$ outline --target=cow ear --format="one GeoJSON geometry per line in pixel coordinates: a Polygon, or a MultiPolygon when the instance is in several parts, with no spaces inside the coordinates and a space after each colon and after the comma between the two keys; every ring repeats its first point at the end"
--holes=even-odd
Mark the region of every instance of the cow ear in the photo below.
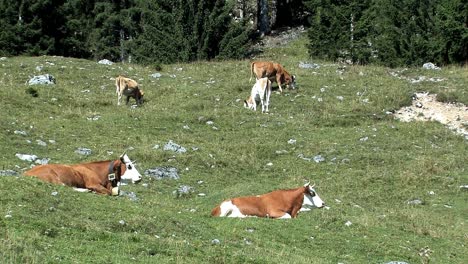
{"type": "Polygon", "coordinates": [[[125,163],[124,158],[125,154],[126,156],[126,150],[120,157],[121,162],[124,163],[125,163]]]}

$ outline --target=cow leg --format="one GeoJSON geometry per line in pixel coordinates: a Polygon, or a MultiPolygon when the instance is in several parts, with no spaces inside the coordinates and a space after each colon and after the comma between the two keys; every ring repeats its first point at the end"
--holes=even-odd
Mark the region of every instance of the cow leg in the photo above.
{"type": "Polygon", "coordinates": [[[265,107],[265,112],[267,112],[268,114],[269,110],[269,103],[271,91],[271,88],[270,90],[268,86],[266,90],[265,107]]]}
{"type": "Polygon", "coordinates": [[[110,189],[108,189],[101,185],[89,185],[91,186],[86,186],[86,188],[97,193],[101,194],[105,194],[110,195],[112,194],[112,190],[110,189]]]}
{"type": "Polygon", "coordinates": [[[269,107],[270,93],[267,94],[266,103],[266,111],[268,114],[269,110],[269,107]]]}
{"type": "Polygon", "coordinates": [[[260,97],[260,100],[262,109],[262,113],[266,112],[265,111],[265,105],[264,98],[262,97],[260,97]]]}
{"type": "Polygon", "coordinates": [[[281,76],[277,76],[276,79],[276,81],[278,85],[280,93],[282,93],[281,80],[281,76]]]}
{"type": "Polygon", "coordinates": [[[126,105],[128,105],[130,98],[130,96],[127,96],[126,99],[126,105]]]}
{"type": "Polygon", "coordinates": [[[90,190],[85,188],[81,188],[73,187],[74,190],[80,192],[90,192],[90,190]]]}
{"type": "Polygon", "coordinates": [[[268,214],[270,218],[285,219],[287,219],[292,218],[290,214],[280,210],[276,210],[274,211],[273,211],[268,214]]]}
{"type": "Polygon", "coordinates": [[[118,104],[119,106],[121,101],[122,95],[120,94],[118,94],[118,104]]]}

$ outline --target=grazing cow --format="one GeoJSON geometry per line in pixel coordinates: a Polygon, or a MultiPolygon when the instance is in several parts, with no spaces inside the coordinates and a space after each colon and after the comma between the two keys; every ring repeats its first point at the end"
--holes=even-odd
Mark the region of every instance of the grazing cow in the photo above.
{"type": "Polygon", "coordinates": [[[306,207],[315,207],[320,208],[324,206],[324,203],[318,195],[312,186],[307,183],[303,187],[287,190],[279,190],[257,196],[248,196],[235,198],[224,201],[218,206],[213,209],[211,213],[212,216],[243,217],[251,216],[277,218],[281,219],[296,218],[298,213],[302,209],[307,210],[306,207]]]}
{"type": "Polygon", "coordinates": [[[256,110],[257,103],[257,99],[260,99],[261,104],[262,108],[262,113],[264,112],[268,112],[269,103],[270,99],[271,91],[271,82],[268,78],[264,77],[266,78],[261,78],[257,80],[253,87],[252,86],[251,95],[245,100],[244,101],[244,107],[251,109],[256,110]]]}
{"type": "Polygon", "coordinates": [[[259,61],[255,61],[251,63],[251,74],[250,81],[252,78],[253,73],[257,80],[264,77],[268,77],[272,81],[276,81],[279,87],[280,92],[282,92],[281,84],[286,84],[287,87],[291,86],[291,88],[295,89],[295,76],[290,74],[284,69],[282,65],[272,62],[259,61]]]}
{"type": "Polygon", "coordinates": [[[127,96],[126,97],[126,104],[130,103],[129,102],[130,97],[134,98],[135,99],[137,104],[139,105],[143,103],[143,97],[144,93],[143,90],[139,89],[138,84],[137,82],[129,78],[119,75],[116,79],[115,86],[116,84],[116,92],[118,96],[118,105],[120,105],[120,102],[123,95],[127,96]]]}
{"type": "Polygon", "coordinates": [[[141,175],[135,167],[133,163],[125,153],[116,160],[99,161],[73,165],[49,164],[36,166],[24,173],[27,176],[34,176],[52,183],[65,185],[77,188],[84,188],[100,194],[117,195],[119,194],[119,190],[118,186],[121,180],[130,180],[133,182],[137,182],[141,180],[141,175]]]}

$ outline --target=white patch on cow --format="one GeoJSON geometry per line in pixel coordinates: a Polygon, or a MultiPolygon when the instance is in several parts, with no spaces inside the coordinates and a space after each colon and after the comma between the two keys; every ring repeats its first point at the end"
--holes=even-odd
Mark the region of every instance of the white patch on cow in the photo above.
{"type": "Polygon", "coordinates": [[[237,206],[233,204],[231,200],[228,201],[224,201],[220,206],[220,217],[225,217],[223,216],[232,217],[238,217],[242,218],[247,216],[242,214],[237,206]]]}
{"type": "Polygon", "coordinates": [[[125,164],[126,168],[125,172],[121,177],[122,180],[130,180],[134,183],[140,181],[141,179],[141,175],[136,168],[134,164],[129,158],[126,153],[121,156],[121,161],[125,164]]]}
{"type": "Polygon", "coordinates": [[[306,194],[305,193],[303,202],[302,207],[300,210],[301,211],[308,211],[310,210],[309,207],[315,208],[320,208],[324,206],[324,202],[323,201],[319,196],[315,190],[310,185],[309,187],[309,193],[306,194]],[[311,195],[311,194],[315,194],[316,195],[311,195]]]}
{"type": "Polygon", "coordinates": [[[286,213],[284,215],[276,219],[291,219],[292,218],[290,214],[286,213]]]}

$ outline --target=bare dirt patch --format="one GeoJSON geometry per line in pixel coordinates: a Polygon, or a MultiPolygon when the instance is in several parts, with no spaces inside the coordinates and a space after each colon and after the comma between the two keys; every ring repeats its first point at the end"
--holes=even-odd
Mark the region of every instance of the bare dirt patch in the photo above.
{"type": "Polygon", "coordinates": [[[412,105],[400,109],[393,115],[402,122],[421,121],[436,121],[443,124],[456,133],[463,136],[468,140],[468,107],[460,103],[443,103],[436,100],[437,94],[421,93],[414,94],[412,105]]]}

